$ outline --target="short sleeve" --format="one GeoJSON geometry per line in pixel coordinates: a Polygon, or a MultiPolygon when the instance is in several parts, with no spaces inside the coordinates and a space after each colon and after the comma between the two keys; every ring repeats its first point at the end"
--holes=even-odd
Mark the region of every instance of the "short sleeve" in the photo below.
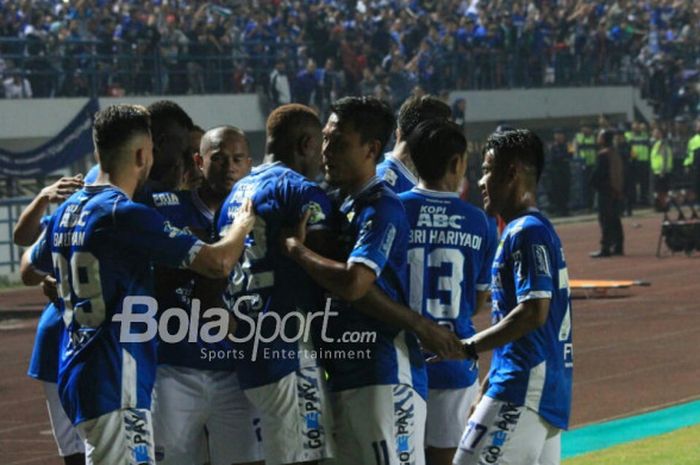
{"type": "Polygon", "coordinates": [[[401,215],[405,214],[403,208],[391,208],[385,204],[379,207],[370,206],[363,209],[360,213],[357,221],[359,232],[354,246],[348,258],[348,262],[361,263],[373,270],[376,275],[380,275],[390,256],[401,222],[401,215]]]}
{"type": "Polygon", "coordinates": [[[524,228],[510,238],[510,257],[512,261],[512,267],[516,293],[518,303],[533,299],[551,298],[555,289],[552,275],[553,253],[554,248],[551,243],[547,230],[543,227],[531,226],[524,228]]]}
{"type": "Polygon", "coordinates": [[[175,268],[188,268],[203,245],[195,236],[175,227],[158,212],[152,208],[130,201],[119,200],[115,203],[112,216],[114,224],[113,238],[118,246],[147,251],[151,259],[160,264],[175,268]]]}
{"type": "Polygon", "coordinates": [[[46,233],[46,229],[44,229],[39,238],[31,248],[29,254],[29,262],[36,271],[43,274],[49,274],[53,272],[52,255],[50,245],[47,239],[46,233]]]}

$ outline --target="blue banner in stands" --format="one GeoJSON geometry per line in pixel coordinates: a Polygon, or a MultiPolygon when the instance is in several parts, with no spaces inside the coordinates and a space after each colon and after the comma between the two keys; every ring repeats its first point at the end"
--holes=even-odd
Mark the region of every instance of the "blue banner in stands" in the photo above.
{"type": "Polygon", "coordinates": [[[0,148],[0,176],[20,178],[29,178],[43,176],[83,158],[94,151],[92,139],[92,126],[94,115],[99,109],[98,99],[90,99],[74,118],[61,132],[46,143],[37,148],[23,152],[11,152],[0,148]]]}

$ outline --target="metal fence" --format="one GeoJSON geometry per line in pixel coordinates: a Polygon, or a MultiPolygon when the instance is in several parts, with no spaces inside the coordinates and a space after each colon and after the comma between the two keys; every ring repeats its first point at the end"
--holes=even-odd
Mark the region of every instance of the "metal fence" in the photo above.
{"type": "MultiPolygon", "coordinates": [[[[54,38],[43,40],[0,37],[0,53],[8,66],[6,78],[15,76],[30,81],[33,97],[78,96],[191,94],[252,92],[256,90],[266,90],[270,74],[278,57],[285,57],[291,82],[305,60],[300,54],[301,50],[313,50],[313,44],[277,41],[243,41],[232,45],[220,52],[203,50],[201,54],[182,48],[173,53],[164,42],[156,44],[75,40],[58,41],[54,38]]],[[[409,74],[407,85],[422,85],[428,92],[437,93],[445,89],[487,89],[556,86],[628,84],[640,84],[645,72],[635,61],[633,55],[620,52],[574,54],[570,48],[551,47],[539,52],[500,48],[472,47],[448,50],[436,48],[410,72],[385,70],[385,75],[393,85],[403,79],[397,74],[409,74]]],[[[697,43],[678,51],[692,62],[698,51],[697,43]]],[[[354,81],[347,75],[345,92],[355,93],[359,92],[359,81],[354,81]]],[[[319,59],[313,52],[301,52],[319,59]]]]}
{"type": "Polygon", "coordinates": [[[23,248],[14,245],[12,239],[14,226],[22,211],[31,201],[33,197],[16,197],[14,198],[0,199],[0,269],[3,275],[10,273],[13,274],[19,271],[19,265],[23,248]]]}

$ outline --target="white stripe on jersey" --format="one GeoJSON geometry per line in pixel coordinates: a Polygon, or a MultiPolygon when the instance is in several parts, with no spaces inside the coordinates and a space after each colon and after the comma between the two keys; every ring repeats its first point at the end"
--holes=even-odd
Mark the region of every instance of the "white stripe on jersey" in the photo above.
{"type": "Polygon", "coordinates": [[[539,413],[540,402],[543,394],[546,372],[546,361],[542,361],[541,363],[533,367],[530,371],[525,399],[525,406],[539,413]]]}
{"type": "Polygon", "coordinates": [[[406,334],[404,330],[401,330],[394,339],[394,344],[397,361],[397,365],[398,383],[410,386],[413,386],[411,366],[409,359],[409,351],[405,340],[406,334]]]}
{"type": "Polygon", "coordinates": [[[136,408],[137,404],[137,366],[135,358],[125,349],[122,348],[122,369],[121,392],[121,409],[136,408]]]}

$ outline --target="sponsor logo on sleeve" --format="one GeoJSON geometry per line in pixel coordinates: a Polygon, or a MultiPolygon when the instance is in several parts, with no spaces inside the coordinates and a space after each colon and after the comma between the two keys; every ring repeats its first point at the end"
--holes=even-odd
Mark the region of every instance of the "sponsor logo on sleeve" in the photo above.
{"type": "Polygon", "coordinates": [[[551,269],[549,261],[549,257],[547,249],[544,245],[535,244],[532,247],[536,270],[536,274],[539,276],[551,277],[551,269]]]}
{"type": "Polygon", "coordinates": [[[307,210],[311,212],[308,222],[309,225],[315,225],[325,220],[326,216],[323,211],[320,205],[316,202],[313,201],[306,204],[301,210],[305,213],[307,210]]]}

